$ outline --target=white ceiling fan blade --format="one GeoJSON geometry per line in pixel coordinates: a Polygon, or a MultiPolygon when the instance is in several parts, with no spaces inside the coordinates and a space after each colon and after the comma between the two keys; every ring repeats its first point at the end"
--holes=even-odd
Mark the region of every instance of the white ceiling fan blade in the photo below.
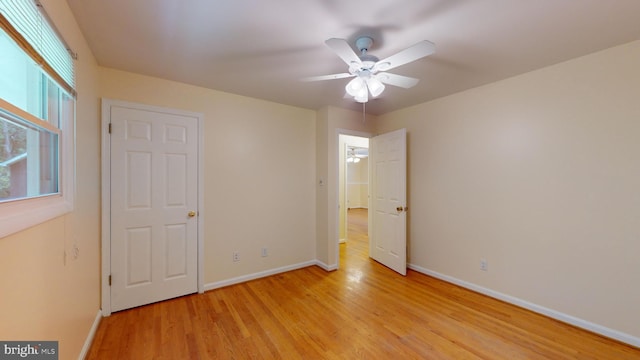
{"type": "Polygon", "coordinates": [[[356,76],[355,75],[347,73],[338,73],[340,74],[336,74],[317,76],[302,78],[301,81],[309,82],[316,81],[320,81],[338,79],[350,77],[356,76]]]}
{"type": "Polygon", "coordinates": [[[427,40],[424,40],[387,58],[380,60],[375,64],[374,69],[381,71],[392,69],[432,54],[435,52],[435,45],[427,40]]]}
{"type": "Polygon", "coordinates": [[[347,65],[352,66],[352,63],[361,64],[361,60],[351,47],[349,45],[345,39],[332,38],[325,41],[325,44],[331,48],[347,65]]]}
{"type": "Polygon", "coordinates": [[[416,85],[419,81],[419,79],[404,76],[390,73],[383,72],[375,75],[377,79],[381,82],[385,84],[391,85],[404,88],[410,88],[416,85]]]}

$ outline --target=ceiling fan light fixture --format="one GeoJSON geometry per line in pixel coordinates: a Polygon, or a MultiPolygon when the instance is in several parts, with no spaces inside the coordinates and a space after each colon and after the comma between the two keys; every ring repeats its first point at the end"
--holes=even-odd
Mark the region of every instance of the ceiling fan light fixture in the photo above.
{"type": "Polygon", "coordinates": [[[356,96],[361,93],[363,89],[366,91],[366,85],[363,79],[359,77],[355,77],[357,78],[352,79],[345,87],[346,92],[350,95],[355,97],[356,96]]]}
{"type": "Polygon", "coordinates": [[[382,60],[375,56],[368,53],[373,43],[373,38],[366,36],[362,36],[356,39],[356,46],[360,53],[354,51],[347,41],[343,39],[333,38],[328,39],[324,42],[348,65],[348,73],[343,73],[307,78],[307,81],[315,81],[355,77],[345,85],[346,93],[360,103],[367,103],[370,95],[375,98],[382,94],[385,89],[385,84],[409,89],[418,83],[418,79],[400,75],[388,73],[386,71],[420,59],[435,52],[435,45],[427,40],[420,41],[416,44],[382,60]]]}
{"type": "Polygon", "coordinates": [[[369,90],[370,91],[372,96],[375,97],[379,96],[384,90],[385,89],[385,85],[378,79],[374,76],[372,76],[366,80],[367,85],[369,90]]]}
{"type": "Polygon", "coordinates": [[[355,100],[356,101],[360,103],[364,103],[368,102],[368,91],[366,87],[363,87],[362,91],[357,94],[354,96],[355,100]]]}

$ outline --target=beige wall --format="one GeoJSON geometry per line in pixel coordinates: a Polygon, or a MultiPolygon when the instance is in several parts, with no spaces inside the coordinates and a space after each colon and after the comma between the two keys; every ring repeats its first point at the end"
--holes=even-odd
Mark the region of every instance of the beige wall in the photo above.
{"type": "Polygon", "coordinates": [[[378,131],[383,132],[403,127],[408,129],[409,163],[409,260],[414,265],[484,287],[640,338],[640,261],[640,194],[640,42],[634,42],[458,94],[381,116],[378,131]],[[480,258],[487,258],[489,271],[479,271],[480,258]]]}
{"type": "Polygon", "coordinates": [[[99,110],[97,98],[97,65],[65,1],[42,0],[44,7],[65,39],[78,54],[76,80],[78,94],[76,124],[76,161],[77,165],[75,207],[73,212],[13,235],[0,239],[0,334],[1,340],[59,340],[60,359],[77,359],[100,306],[99,244],[100,228],[100,171],[99,110]],[[70,251],[75,242],[80,251],[78,259],[64,256],[65,251],[70,251]]]}
{"type": "Polygon", "coordinates": [[[100,68],[101,97],[203,113],[205,146],[204,162],[205,192],[204,206],[205,236],[204,241],[205,285],[294,264],[315,260],[315,223],[316,219],[315,190],[316,131],[314,111],[244,97],[184,84],[105,68],[100,68]],[[232,262],[233,251],[240,252],[240,262],[232,262]],[[261,247],[268,247],[269,257],[261,257],[261,247]]]}

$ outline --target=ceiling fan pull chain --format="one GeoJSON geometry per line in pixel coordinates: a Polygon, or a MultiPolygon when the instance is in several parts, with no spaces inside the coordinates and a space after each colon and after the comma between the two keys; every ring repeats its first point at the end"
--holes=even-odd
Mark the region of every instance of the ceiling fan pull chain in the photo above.
{"type": "Polygon", "coordinates": [[[363,107],[363,118],[362,123],[365,123],[366,119],[366,111],[365,113],[366,102],[364,102],[362,103],[363,107]]]}

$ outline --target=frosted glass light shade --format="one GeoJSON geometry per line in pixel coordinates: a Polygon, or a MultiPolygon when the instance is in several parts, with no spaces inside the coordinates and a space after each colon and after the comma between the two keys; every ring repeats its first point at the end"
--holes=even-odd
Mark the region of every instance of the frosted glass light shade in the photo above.
{"type": "Polygon", "coordinates": [[[359,92],[359,93],[354,96],[356,101],[360,103],[364,103],[368,102],[368,91],[366,86],[364,87],[359,92]]]}
{"type": "Polygon", "coordinates": [[[353,79],[346,85],[345,89],[348,94],[355,97],[356,96],[360,93],[363,88],[364,88],[366,92],[366,85],[363,79],[359,77],[357,77],[353,79]]]}
{"type": "Polygon", "coordinates": [[[372,77],[368,78],[366,82],[369,90],[370,91],[372,96],[375,97],[379,96],[384,90],[385,88],[384,84],[379,80],[376,77],[372,76],[372,77]]]}

